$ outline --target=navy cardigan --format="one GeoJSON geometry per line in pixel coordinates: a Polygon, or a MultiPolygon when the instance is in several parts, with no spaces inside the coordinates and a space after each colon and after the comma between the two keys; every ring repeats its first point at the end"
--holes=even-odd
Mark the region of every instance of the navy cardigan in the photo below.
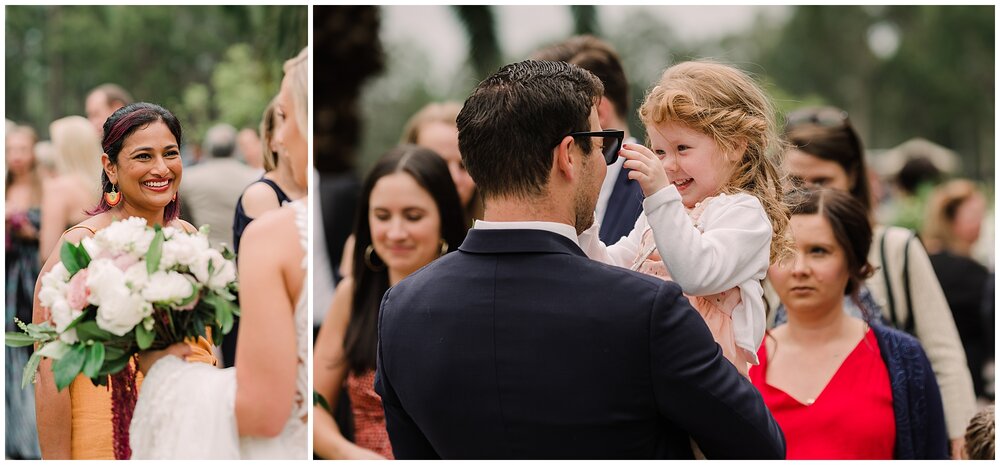
{"type": "Polygon", "coordinates": [[[881,356],[887,367],[892,393],[896,432],[894,459],[950,459],[949,442],[945,424],[940,391],[930,364],[918,341],[913,336],[877,323],[871,325],[879,345],[881,356]]]}

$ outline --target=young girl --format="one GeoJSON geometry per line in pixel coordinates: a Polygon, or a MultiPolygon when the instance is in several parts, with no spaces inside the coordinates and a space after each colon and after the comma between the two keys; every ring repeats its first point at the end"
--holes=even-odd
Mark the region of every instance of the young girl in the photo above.
{"type": "Polygon", "coordinates": [[[668,68],[646,98],[639,111],[647,130],[650,149],[638,144],[624,144],[621,152],[630,178],[638,181],[646,197],[643,203],[644,214],[639,217],[630,235],[607,247],[597,238],[598,224],[580,235],[581,246],[591,258],[677,282],[706,322],[726,358],[746,377],[750,364],[758,364],[756,353],[766,330],[762,283],[771,261],[790,246],[784,236],[788,221],[788,211],[781,201],[783,189],[771,154],[780,153],[774,113],[768,98],[749,76],[730,66],[708,62],[686,62],[668,68]]]}

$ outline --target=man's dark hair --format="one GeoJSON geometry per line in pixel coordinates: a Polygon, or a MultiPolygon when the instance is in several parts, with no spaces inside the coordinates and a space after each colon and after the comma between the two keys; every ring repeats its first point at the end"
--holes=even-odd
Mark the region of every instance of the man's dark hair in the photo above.
{"type": "MultiPolygon", "coordinates": [[[[466,101],[457,119],[460,150],[464,164],[484,197],[499,196],[533,197],[541,194],[547,182],[552,163],[552,150],[568,133],[591,131],[589,119],[592,108],[603,94],[603,85],[593,74],[577,66],[561,62],[528,60],[507,65],[479,84],[466,101]]],[[[584,153],[591,153],[592,138],[582,137],[575,139],[584,153]]]]}
{"type": "Polygon", "coordinates": [[[616,114],[623,120],[627,119],[630,108],[629,87],[620,57],[611,45],[605,41],[591,35],[579,35],[539,50],[533,54],[532,59],[548,61],[562,61],[579,66],[589,71],[599,78],[604,87],[604,96],[614,104],[616,114]]]}
{"type": "Polygon", "coordinates": [[[920,187],[925,184],[938,184],[942,179],[942,174],[935,164],[928,159],[922,156],[916,156],[907,160],[897,175],[896,181],[900,188],[910,195],[915,195],[920,187]]]}

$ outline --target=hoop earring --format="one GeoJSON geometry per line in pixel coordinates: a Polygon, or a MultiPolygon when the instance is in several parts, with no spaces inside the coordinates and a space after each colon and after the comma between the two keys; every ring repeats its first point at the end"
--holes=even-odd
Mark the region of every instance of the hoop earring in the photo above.
{"type": "Polygon", "coordinates": [[[373,263],[372,257],[377,255],[374,251],[373,245],[369,244],[365,251],[364,257],[364,261],[367,267],[372,271],[377,272],[381,271],[385,269],[384,263],[380,266],[376,267],[373,263]]]}
{"type": "Polygon", "coordinates": [[[112,184],[111,191],[104,194],[104,198],[106,202],[110,207],[114,207],[120,203],[122,199],[122,194],[116,190],[116,185],[112,184]]]}
{"type": "Polygon", "coordinates": [[[449,244],[443,239],[441,239],[440,256],[444,255],[448,252],[449,248],[449,244]]]}

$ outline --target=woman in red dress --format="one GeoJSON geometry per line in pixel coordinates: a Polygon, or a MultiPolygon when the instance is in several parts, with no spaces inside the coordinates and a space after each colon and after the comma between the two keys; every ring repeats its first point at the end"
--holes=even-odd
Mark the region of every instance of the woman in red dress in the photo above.
{"type": "Polygon", "coordinates": [[[790,195],[792,233],[795,243],[793,255],[770,267],[768,277],[786,307],[789,322],[770,332],[758,354],[761,363],[750,370],[750,376],[785,434],[788,459],[948,459],[948,445],[939,390],[928,361],[918,342],[904,333],[847,315],[843,308],[843,295],[856,296],[858,285],[873,271],[866,259],[871,243],[872,229],[863,206],[849,195],[831,190],[796,191],[790,195]]]}

